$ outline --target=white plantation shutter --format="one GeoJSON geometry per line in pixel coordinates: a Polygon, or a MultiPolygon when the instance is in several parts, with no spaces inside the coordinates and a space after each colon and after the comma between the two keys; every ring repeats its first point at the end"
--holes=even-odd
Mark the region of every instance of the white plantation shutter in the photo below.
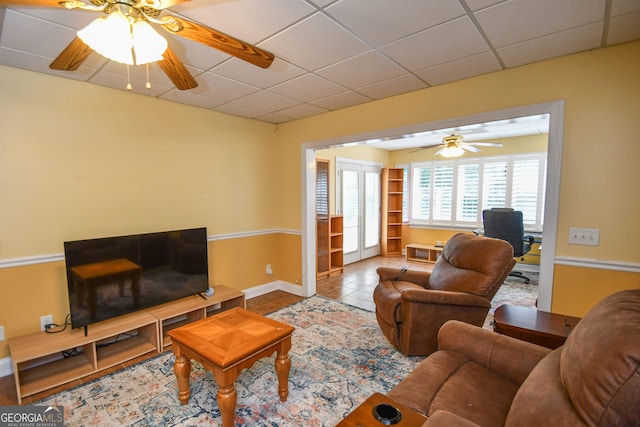
{"type": "Polygon", "coordinates": [[[505,207],[507,204],[507,162],[506,161],[493,161],[489,162],[484,165],[483,184],[483,190],[482,209],[490,209],[496,207],[505,207]]]}
{"type": "Polygon", "coordinates": [[[542,230],[542,218],[544,210],[544,199],[546,167],[546,152],[492,157],[485,157],[416,163],[412,164],[410,170],[411,183],[409,201],[411,215],[408,221],[413,224],[477,228],[482,226],[482,210],[497,207],[510,207],[523,212],[525,228],[534,231],[542,230]]]}
{"type": "Polygon", "coordinates": [[[416,168],[413,170],[412,181],[412,218],[425,221],[430,220],[430,204],[431,198],[430,194],[431,180],[431,167],[424,167],[422,168],[416,168]]]}
{"type": "Polygon", "coordinates": [[[437,221],[449,221],[452,219],[453,197],[453,167],[450,165],[441,165],[434,167],[433,196],[433,219],[437,221]]]}
{"type": "Polygon", "coordinates": [[[479,209],[480,171],[481,167],[480,164],[475,163],[473,164],[461,164],[458,169],[457,204],[456,218],[458,222],[474,222],[478,221],[479,209]]]}

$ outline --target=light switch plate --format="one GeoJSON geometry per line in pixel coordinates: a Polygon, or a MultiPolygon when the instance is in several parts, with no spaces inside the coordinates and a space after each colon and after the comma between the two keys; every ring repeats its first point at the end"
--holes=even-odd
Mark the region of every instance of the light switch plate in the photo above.
{"type": "Polygon", "coordinates": [[[0,341],[4,341],[5,339],[5,337],[4,326],[0,326],[0,341]]]}
{"type": "Polygon", "coordinates": [[[569,232],[569,238],[568,243],[578,245],[599,246],[599,229],[570,227],[569,232]]]}

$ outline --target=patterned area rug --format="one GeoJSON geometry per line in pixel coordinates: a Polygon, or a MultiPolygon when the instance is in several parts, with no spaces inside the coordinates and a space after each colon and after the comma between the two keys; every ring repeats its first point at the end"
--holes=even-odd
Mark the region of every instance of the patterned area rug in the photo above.
{"type": "MultiPolygon", "coordinates": [[[[292,364],[289,379],[289,396],[287,402],[280,402],[277,390],[278,381],[274,367],[275,355],[257,362],[252,368],[242,372],[235,383],[238,398],[235,419],[236,426],[333,426],[374,392],[387,392],[409,373],[424,358],[418,357],[406,357],[392,348],[382,334],[372,313],[322,297],[315,296],[273,313],[268,316],[295,326],[290,355],[292,364]]],[[[177,388],[173,368],[174,357],[172,353],[165,353],[149,360],[89,383],[55,395],[36,403],[38,405],[63,405],[65,410],[65,426],[220,426],[221,419],[216,400],[217,386],[210,372],[204,370],[200,364],[193,362],[191,377],[191,399],[186,406],[181,405],[177,397],[177,388]]]]}

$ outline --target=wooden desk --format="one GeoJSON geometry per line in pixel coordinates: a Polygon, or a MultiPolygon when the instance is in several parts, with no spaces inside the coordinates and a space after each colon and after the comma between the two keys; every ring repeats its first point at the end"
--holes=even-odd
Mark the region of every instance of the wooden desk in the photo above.
{"type": "Polygon", "coordinates": [[[190,359],[196,360],[213,373],[219,387],[217,397],[218,404],[221,414],[223,427],[233,427],[237,398],[234,383],[238,375],[243,369],[252,367],[256,361],[277,352],[275,364],[279,384],[278,391],[281,401],[286,401],[288,394],[288,377],[290,369],[290,360],[288,354],[291,347],[291,337],[295,328],[291,326],[240,308],[235,308],[169,331],[176,360],[174,366],[179,388],[179,399],[183,405],[188,403],[190,397],[189,380],[191,369],[190,359]]]}
{"type": "Polygon", "coordinates": [[[421,426],[427,419],[425,416],[391,399],[385,395],[376,392],[365,401],[339,423],[335,427],[358,427],[383,426],[384,424],[373,417],[373,410],[376,405],[385,403],[393,406],[401,412],[402,416],[401,420],[397,423],[392,425],[400,427],[407,426],[421,426]]]}
{"type": "Polygon", "coordinates": [[[121,258],[107,261],[81,265],[71,268],[71,272],[74,280],[74,288],[76,303],[79,307],[82,306],[85,290],[87,293],[87,301],[89,317],[92,321],[96,320],[97,286],[114,281],[119,281],[119,295],[124,296],[124,279],[131,279],[131,290],[133,299],[134,307],[139,308],[139,299],[140,291],[139,280],[142,267],[127,259],[121,258]]]}
{"type": "Polygon", "coordinates": [[[516,338],[553,349],[563,345],[570,332],[580,320],[580,318],[541,311],[534,308],[505,304],[496,309],[494,315],[494,331],[516,338]]]}

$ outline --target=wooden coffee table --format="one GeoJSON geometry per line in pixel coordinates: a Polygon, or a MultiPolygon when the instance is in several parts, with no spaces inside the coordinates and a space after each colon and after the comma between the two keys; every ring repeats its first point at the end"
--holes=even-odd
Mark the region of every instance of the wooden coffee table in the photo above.
{"type": "Polygon", "coordinates": [[[375,407],[380,404],[387,404],[392,406],[399,410],[401,414],[401,418],[399,422],[392,425],[400,427],[407,426],[421,426],[427,419],[425,416],[413,410],[402,404],[391,399],[385,395],[378,393],[374,393],[339,423],[335,427],[359,427],[382,426],[386,424],[374,418],[373,412],[375,407]]]}
{"type": "Polygon", "coordinates": [[[291,337],[295,328],[291,326],[241,308],[234,308],[210,317],[191,323],[167,332],[172,340],[172,348],[176,358],[174,368],[179,388],[179,399],[183,405],[188,403],[190,397],[189,380],[191,369],[191,359],[195,360],[212,372],[219,387],[217,399],[221,414],[223,427],[230,427],[234,425],[234,417],[237,398],[234,383],[238,375],[243,369],[252,367],[256,361],[277,352],[275,364],[279,384],[278,391],[281,401],[286,401],[288,394],[288,379],[290,368],[290,360],[288,354],[291,347],[291,337]]]}
{"type": "Polygon", "coordinates": [[[494,315],[494,331],[500,333],[549,348],[554,349],[564,344],[565,341],[571,331],[580,320],[580,318],[571,316],[541,311],[531,307],[527,307],[505,304],[496,309],[494,315]]]}

